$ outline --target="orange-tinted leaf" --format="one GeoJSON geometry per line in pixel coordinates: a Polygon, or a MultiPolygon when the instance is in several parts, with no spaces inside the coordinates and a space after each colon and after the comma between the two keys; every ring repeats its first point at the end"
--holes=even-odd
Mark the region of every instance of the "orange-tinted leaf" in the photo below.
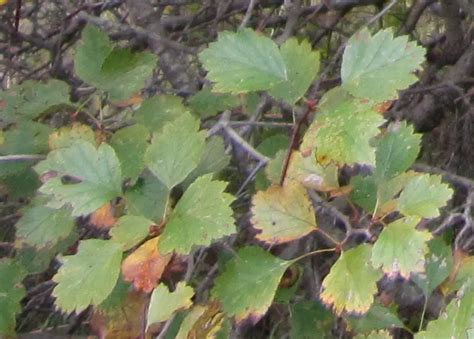
{"type": "Polygon", "coordinates": [[[144,326],[147,306],[149,299],[149,295],[134,291],[129,291],[126,297],[119,306],[105,310],[100,309],[95,309],[91,319],[91,326],[96,334],[101,338],[108,338],[125,339],[138,337],[137,336],[145,331],[144,326]]]}
{"type": "Polygon", "coordinates": [[[117,220],[114,215],[114,209],[111,204],[110,202],[104,205],[100,208],[91,214],[90,221],[90,223],[99,229],[110,229],[117,221],[117,220]]]}
{"type": "Polygon", "coordinates": [[[125,281],[133,282],[135,289],[149,293],[157,286],[166,267],[171,259],[172,254],[165,255],[161,255],[158,250],[158,243],[159,237],[156,237],[147,241],[125,259],[122,265],[122,273],[125,281]]]}
{"type": "Polygon", "coordinates": [[[138,93],[139,94],[136,94],[130,98],[125,100],[119,101],[113,101],[112,104],[117,107],[119,108],[123,108],[135,105],[141,104],[143,101],[144,100],[142,95],[138,93]]]}

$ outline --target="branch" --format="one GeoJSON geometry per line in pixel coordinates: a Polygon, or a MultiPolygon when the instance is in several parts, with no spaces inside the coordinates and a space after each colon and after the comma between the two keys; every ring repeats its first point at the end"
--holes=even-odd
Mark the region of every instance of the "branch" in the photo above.
{"type": "Polygon", "coordinates": [[[46,155],[37,155],[31,154],[33,155],[22,154],[18,154],[20,155],[12,155],[0,156],[0,163],[22,162],[31,161],[40,161],[46,159],[46,155]]]}

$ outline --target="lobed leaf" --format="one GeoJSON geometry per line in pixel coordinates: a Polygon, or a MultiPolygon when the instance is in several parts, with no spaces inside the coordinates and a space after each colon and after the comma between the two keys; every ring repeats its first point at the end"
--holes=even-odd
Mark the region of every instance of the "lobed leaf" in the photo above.
{"type": "Polygon", "coordinates": [[[347,43],[343,58],[341,69],[342,87],[358,98],[367,98],[379,102],[398,98],[397,91],[406,88],[417,80],[413,72],[419,68],[424,59],[425,50],[414,43],[408,41],[408,36],[394,37],[391,29],[382,30],[373,35],[365,28],[352,36],[347,43]]]}
{"type": "Polygon", "coordinates": [[[170,292],[164,284],[160,284],[152,293],[147,316],[147,328],[149,328],[152,324],[164,321],[170,318],[177,310],[189,308],[192,304],[191,298],[194,296],[194,290],[183,282],[179,282],[173,292],[170,292]]]}
{"type": "Polygon", "coordinates": [[[427,218],[433,218],[439,216],[439,208],[443,207],[452,196],[453,190],[446,184],[441,183],[441,176],[425,174],[420,174],[410,180],[400,195],[398,206],[400,211],[407,216],[417,216],[427,218]]]}
{"type": "Polygon", "coordinates": [[[238,255],[226,263],[224,272],[216,278],[215,285],[212,291],[212,296],[220,302],[225,313],[236,318],[238,323],[249,317],[254,322],[258,321],[266,312],[272,302],[279,283],[285,271],[293,262],[280,259],[258,247],[250,246],[239,250],[238,255]]]}
{"type": "Polygon", "coordinates": [[[255,229],[262,231],[255,236],[259,240],[274,244],[283,243],[300,238],[317,229],[315,216],[312,204],[304,187],[296,181],[289,181],[283,186],[271,186],[265,191],[260,191],[255,194],[252,200],[252,206],[251,211],[253,215],[251,221],[255,229]]]}
{"type": "Polygon", "coordinates": [[[187,254],[192,250],[193,246],[205,246],[210,245],[212,241],[231,234],[235,232],[233,213],[230,205],[234,199],[230,194],[224,192],[227,183],[220,181],[213,181],[211,173],[199,178],[190,185],[178,202],[169,219],[162,234],[159,245],[162,252],[167,253],[174,251],[181,254],[187,254]]]}
{"type": "Polygon", "coordinates": [[[207,77],[215,83],[214,88],[215,92],[243,93],[251,91],[266,90],[271,88],[276,84],[288,80],[288,73],[285,61],[279,50],[277,45],[270,39],[250,29],[245,28],[237,32],[223,32],[219,33],[218,40],[210,44],[209,47],[200,53],[199,57],[203,65],[208,71],[207,77]]]}
{"type": "Polygon", "coordinates": [[[166,124],[161,133],[155,134],[153,138],[152,143],[147,149],[145,153],[145,163],[154,175],[170,190],[185,179],[198,165],[204,152],[206,133],[203,131],[199,131],[199,121],[193,117],[188,113],[184,113],[179,117],[172,121],[166,124]]]}
{"type": "Polygon", "coordinates": [[[80,241],[77,254],[68,256],[62,258],[63,264],[52,280],[58,284],[53,291],[52,295],[56,298],[56,304],[63,312],[79,312],[87,308],[90,304],[97,305],[104,301],[112,291],[117,282],[120,272],[120,265],[122,258],[121,246],[111,241],[94,239],[80,241]]]}
{"type": "Polygon", "coordinates": [[[371,262],[375,268],[382,267],[383,272],[391,276],[399,273],[403,278],[408,279],[411,273],[423,272],[425,268],[425,256],[428,251],[427,241],[431,239],[431,233],[427,231],[420,231],[416,230],[416,226],[421,219],[417,217],[405,217],[389,224],[384,228],[379,237],[372,250],[371,262]]]}
{"type": "Polygon", "coordinates": [[[142,216],[125,215],[118,219],[117,224],[110,230],[111,240],[121,245],[124,252],[130,249],[145,238],[150,232],[150,228],[154,223],[150,220],[142,216]]]}
{"type": "Polygon", "coordinates": [[[320,296],[322,301],[328,306],[332,306],[337,314],[341,314],[344,311],[351,313],[366,313],[370,308],[374,300],[374,295],[377,291],[377,281],[384,275],[378,270],[373,268],[369,263],[372,252],[372,246],[368,244],[363,244],[342,253],[322,283],[323,291],[320,296]]]}
{"type": "Polygon", "coordinates": [[[72,205],[72,216],[79,216],[88,214],[98,209],[111,200],[121,195],[122,174],[119,162],[113,149],[108,144],[101,144],[98,149],[86,141],[79,140],[70,147],[58,149],[49,153],[47,159],[35,166],[40,175],[48,171],[56,172],[58,176],[49,180],[40,188],[40,192],[50,195],[52,199],[48,206],[59,208],[65,205],[72,205]],[[77,183],[64,183],[62,177],[70,178],[77,183]]]}

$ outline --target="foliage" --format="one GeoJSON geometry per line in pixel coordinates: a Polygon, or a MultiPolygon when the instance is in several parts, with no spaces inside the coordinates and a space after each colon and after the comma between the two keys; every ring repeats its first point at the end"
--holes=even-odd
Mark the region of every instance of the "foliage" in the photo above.
{"type": "Polygon", "coordinates": [[[465,338],[473,322],[472,256],[455,263],[450,245],[425,226],[439,216],[455,192],[439,176],[410,171],[419,154],[421,137],[406,121],[388,122],[379,108],[417,80],[415,74],[424,60],[424,49],[404,36],[395,37],[389,28],[374,34],[363,28],[349,39],[342,57],[341,84],[323,93],[317,109],[306,94],[319,73],[320,55],[307,40],[288,39],[279,45],[264,33],[247,28],[219,33],[216,41],[199,53],[199,59],[207,73],[208,85],[185,101],[172,94],[146,95],[144,89],[158,61],[153,53],[119,47],[104,30],[87,24],[77,45],[74,61],[76,76],[99,90],[71,104],[68,84],[54,80],[44,83],[27,81],[1,94],[4,127],[0,142],[1,155],[29,154],[38,156],[19,163],[0,163],[0,180],[12,196],[12,177],[34,169],[41,181],[30,190],[35,193],[16,222],[15,256],[0,261],[0,334],[12,335],[25,291],[22,281],[28,276],[28,248],[49,263],[55,256],[60,268],[53,275],[55,304],[62,313],[82,312],[92,305],[92,326],[113,335],[121,332],[133,336],[173,330],[176,337],[227,337],[233,326],[258,323],[267,313],[273,314],[277,291],[290,291],[284,301],[289,311],[287,327],[294,338],[309,338],[316,332],[331,338],[331,326],[339,316],[356,337],[389,338],[391,328],[407,328],[424,310],[407,320],[398,314],[395,300],[384,300],[383,281],[399,276],[422,289],[426,301],[438,287],[457,295],[440,315],[414,337],[431,338],[441,333],[446,337],[465,338]],[[275,99],[294,113],[301,108],[291,142],[286,135],[265,130],[258,135],[260,146],[254,149],[244,134],[238,135],[227,118],[252,105],[252,95],[275,99]],[[106,101],[108,111],[119,110],[124,121],[107,126],[103,106],[93,129],[86,123],[52,124],[47,114],[73,108],[82,113],[89,100],[106,101]],[[327,262],[318,300],[304,300],[307,296],[293,265],[308,257],[319,255],[327,262]],[[249,181],[237,178],[235,160],[244,149],[259,165],[247,168],[249,181]],[[268,167],[258,174],[255,187],[245,187],[264,163],[268,167]],[[316,113],[305,132],[300,127],[312,113],[316,113]],[[346,176],[347,169],[369,168],[346,176]]]}

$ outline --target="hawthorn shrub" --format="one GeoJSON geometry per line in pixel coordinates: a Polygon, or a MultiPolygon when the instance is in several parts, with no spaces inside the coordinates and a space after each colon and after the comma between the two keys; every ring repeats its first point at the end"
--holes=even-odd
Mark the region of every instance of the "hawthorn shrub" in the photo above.
{"type": "Polygon", "coordinates": [[[395,36],[390,28],[371,33],[367,28],[359,30],[345,43],[340,71],[341,84],[327,91],[318,102],[305,99],[305,94],[319,75],[320,56],[307,41],[290,38],[279,46],[265,34],[248,28],[222,33],[198,55],[210,83],[185,100],[175,95],[140,95],[155,69],[157,58],[153,53],[124,48],[110,40],[108,34],[92,24],[84,28],[74,56],[74,74],[95,90],[86,100],[71,101],[69,84],[58,80],[24,82],[2,92],[1,180],[10,197],[29,196],[15,227],[14,251],[0,261],[0,334],[14,336],[17,317],[28,304],[27,290],[39,280],[46,282],[54,301],[56,322],[70,314],[90,321],[81,329],[114,338],[150,335],[172,338],[227,338],[233,333],[245,337],[245,330],[266,322],[272,330],[260,335],[299,338],[329,338],[339,333],[358,338],[388,338],[412,334],[416,338],[472,338],[474,313],[473,257],[453,248],[453,238],[438,229],[440,212],[452,197],[454,190],[437,175],[414,171],[412,167],[420,152],[421,136],[405,121],[386,120],[383,114],[399,93],[417,81],[416,72],[421,71],[426,51],[405,36],[395,36]],[[266,120],[293,132],[266,133],[250,143],[245,134],[259,122],[237,134],[230,119],[243,106],[255,107],[260,95],[293,108],[293,123],[285,123],[267,116],[266,120]],[[254,161],[247,182],[236,181],[232,168],[240,165],[231,159],[229,147],[254,161]],[[422,300],[424,307],[409,311],[402,309],[398,291],[422,300]],[[425,319],[428,302],[441,299],[437,314],[425,319]],[[90,112],[97,101],[107,102],[98,115],[90,112]]]}

